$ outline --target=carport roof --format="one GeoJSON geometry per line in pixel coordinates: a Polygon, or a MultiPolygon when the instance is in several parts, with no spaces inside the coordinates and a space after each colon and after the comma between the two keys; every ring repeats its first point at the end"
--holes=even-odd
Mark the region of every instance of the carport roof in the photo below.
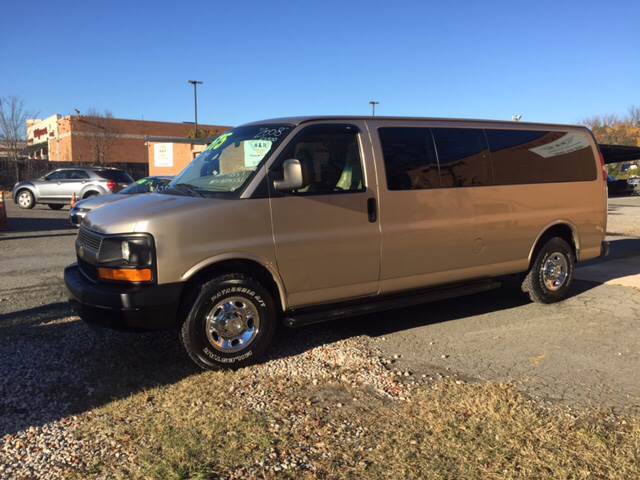
{"type": "Polygon", "coordinates": [[[640,160],[640,147],[636,146],[617,145],[605,144],[599,144],[599,147],[604,159],[605,164],[624,162],[631,161],[640,160]]]}

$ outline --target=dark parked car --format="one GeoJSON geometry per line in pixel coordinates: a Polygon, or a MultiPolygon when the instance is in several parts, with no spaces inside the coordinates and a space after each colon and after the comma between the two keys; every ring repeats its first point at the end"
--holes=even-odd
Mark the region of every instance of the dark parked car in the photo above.
{"type": "Polygon", "coordinates": [[[57,169],[37,179],[16,183],[13,188],[13,200],[22,209],[32,209],[36,203],[48,204],[51,209],[58,210],[70,203],[74,193],[77,199],[84,199],[94,196],[117,192],[134,181],[126,172],[114,168],[96,167],[72,167],[57,169]]]}
{"type": "Polygon", "coordinates": [[[631,184],[625,179],[617,179],[609,175],[607,179],[608,192],[609,196],[621,196],[632,195],[635,191],[635,187],[631,184]]]}
{"type": "Polygon", "coordinates": [[[635,188],[639,186],[640,186],[640,177],[630,177],[627,182],[635,188]]]}
{"type": "Polygon", "coordinates": [[[168,185],[173,177],[165,176],[152,176],[143,178],[114,194],[106,195],[96,196],[79,201],[70,211],[70,221],[74,226],[79,226],[83,219],[89,211],[125,198],[129,195],[147,193],[159,191],[168,185]]]}

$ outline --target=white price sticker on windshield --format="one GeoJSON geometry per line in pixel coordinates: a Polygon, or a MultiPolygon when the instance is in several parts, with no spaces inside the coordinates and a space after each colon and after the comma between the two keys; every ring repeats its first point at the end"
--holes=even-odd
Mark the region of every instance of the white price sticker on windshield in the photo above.
{"type": "Polygon", "coordinates": [[[248,140],[243,142],[244,154],[244,166],[248,168],[255,168],[271,149],[272,142],[268,140],[248,140]]]}

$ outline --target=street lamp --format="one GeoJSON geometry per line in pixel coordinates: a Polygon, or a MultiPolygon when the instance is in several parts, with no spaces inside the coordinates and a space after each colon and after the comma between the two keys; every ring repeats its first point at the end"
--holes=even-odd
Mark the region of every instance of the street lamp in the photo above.
{"type": "Polygon", "coordinates": [[[199,137],[198,136],[198,120],[197,99],[197,85],[202,84],[204,83],[202,81],[194,80],[188,80],[188,84],[189,83],[193,85],[194,93],[194,106],[195,128],[195,138],[199,137]]]}
{"type": "Polygon", "coordinates": [[[368,102],[372,107],[372,116],[375,116],[375,106],[379,104],[381,102],[372,100],[368,102]]]}

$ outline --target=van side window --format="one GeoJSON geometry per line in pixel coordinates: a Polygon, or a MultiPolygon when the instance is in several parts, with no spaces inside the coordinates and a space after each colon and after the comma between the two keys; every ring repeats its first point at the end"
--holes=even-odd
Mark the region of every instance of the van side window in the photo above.
{"type": "Polygon", "coordinates": [[[590,181],[595,179],[597,174],[592,150],[588,137],[580,132],[544,131],[509,130],[491,130],[487,129],[486,133],[490,148],[494,174],[495,185],[582,181],[590,181]]]}
{"type": "Polygon", "coordinates": [[[438,188],[440,184],[436,155],[430,130],[426,128],[382,128],[378,130],[382,148],[387,178],[387,185],[389,190],[404,190],[438,188]]]}
{"type": "Polygon", "coordinates": [[[433,128],[432,130],[439,162],[441,187],[467,187],[491,185],[491,167],[485,135],[483,129],[445,128],[433,128]]]}
{"type": "Polygon", "coordinates": [[[320,124],[307,127],[290,142],[280,156],[277,164],[281,165],[284,160],[294,158],[301,162],[304,174],[308,184],[303,188],[294,192],[298,194],[317,195],[347,192],[360,192],[365,190],[363,172],[358,140],[358,130],[355,126],[343,125],[320,124]]]}

